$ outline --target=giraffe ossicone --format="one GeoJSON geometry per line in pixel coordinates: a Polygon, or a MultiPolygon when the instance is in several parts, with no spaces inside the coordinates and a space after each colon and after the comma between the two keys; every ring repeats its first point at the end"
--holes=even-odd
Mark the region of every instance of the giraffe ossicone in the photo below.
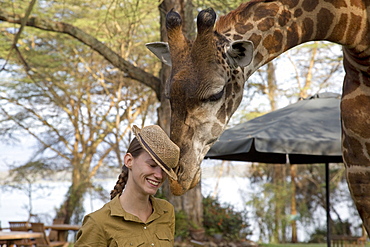
{"type": "Polygon", "coordinates": [[[343,156],[346,169],[348,184],[354,201],[368,233],[370,233],[370,83],[370,0],[329,0],[325,1],[309,0],[252,0],[216,20],[216,15],[212,9],[207,9],[200,12],[197,18],[197,36],[195,40],[189,40],[182,34],[182,21],[180,15],[172,10],[168,13],[166,21],[168,43],[155,43],[147,44],[148,48],[164,62],[173,66],[167,87],[171,105],[171,123],[170,137],[181,149],[179,165],[176,169],[178,181],[170,181],[171,191],[176,195],[181,195],[196,185],[200,179],[200,164],[209,149],[222,133],[231,117],[241,102],[244,85],[248,78],[260,67],[294,46],[310,41],[325,40],[343,45],[343,61],[346,74],[344,80],[341,107],[343,156]]]}

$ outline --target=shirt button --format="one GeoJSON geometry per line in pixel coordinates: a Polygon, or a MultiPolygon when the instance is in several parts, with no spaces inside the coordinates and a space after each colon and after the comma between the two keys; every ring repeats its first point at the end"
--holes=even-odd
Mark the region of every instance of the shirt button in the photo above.
{"type": "Polygon", "coordinates": [[[147,229],[146,225],[145,227],[144,225],[144,229],[147,229]]]}

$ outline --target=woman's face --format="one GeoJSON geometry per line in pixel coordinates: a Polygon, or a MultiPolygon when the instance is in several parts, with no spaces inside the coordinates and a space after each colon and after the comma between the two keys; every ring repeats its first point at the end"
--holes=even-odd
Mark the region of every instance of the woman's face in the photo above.
{"type": "Polygon", "coordinates": [[[130,169],[131,173],[129,176],[129,180],[132,180],[134,186],[138,192],[143,194],[154,195],[161,186],[167,177],[167,175],[145,150],[139,155],[139,156],[135,158],[128,152],[125,156],[125,162],[126,166],[130,169]]]}

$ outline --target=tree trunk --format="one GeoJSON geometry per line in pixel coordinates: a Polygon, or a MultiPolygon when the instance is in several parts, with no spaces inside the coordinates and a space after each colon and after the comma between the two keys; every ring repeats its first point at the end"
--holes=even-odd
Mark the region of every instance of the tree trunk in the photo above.
{"type": "Polygon", "coordinates": [[[271,110],[272,111],[276,110],[277,106],[276,105],[276,100],[277,88],[275,74],[275,67],[273,62],[269,62],[267,65],[267,81],[268,89],[267,93],[270,104],[271,110]]]}
{"type": "Polygon", "coordinates": [[[292,218],[291,223],[292,232],[291,241],[292,243],[296,243],[298,242],[297,233],[297,228],[296,217],[297,213],[296,204],[296,181],[295,183],[296,175],[296,165],[292,165],[290,166],[291,184],[292,182],[291,187],[292,192],[291,197],[291,214],[292,218]]]}
{"type": "Polygon", "coordinates": [[[84,195],[90,186],[90,183],[87,175],[88,173],[88,166],[87,170],[81,172],[81,170],[74,168],[72,174],[72,183],[67,193],[66,198],[64,202],[58,210],[57,213],[56,218],[63,219],[63,222],[67,224],[73,223],[74,224],[78,224],[82,222],[83,212],[83,203],[84,195]],[[73,219],[72,216],[76,216],[73,219]]]}
{"type": "Polygon", "coordinates": [[[277,192],[281,189],[281,177],[282,177],[281,173],[282,165],[280,164],[274,164],[273,169],[274,170],[273,175],[273,183],[275,187],[275,212],[274,225],[272,235],[272,243],[279,243],[280,241],[280,233],[279,235],[281,228],[281,208],[279,204],[281,203],[281,194],[277,192]]]}

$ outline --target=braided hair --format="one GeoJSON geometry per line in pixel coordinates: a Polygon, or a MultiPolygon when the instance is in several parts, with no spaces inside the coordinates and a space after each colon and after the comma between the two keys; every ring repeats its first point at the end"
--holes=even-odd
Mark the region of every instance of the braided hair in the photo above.
{"type": "MultiPolygon", "coordinates": [[[[125,186],[127,182],[129,173],[129,169],[124,165],[123,164],[121,173],[118,177],[118,179],[115,186],[114,185],[114,189],[110,192],[111,200],[118,195],[120,195],[125,187],[125,186]]],[[[127,153],[129,153],[135,158],[139,156],[143,151],[144,150],[139,142],[136,137],[131,141],[131,142],[127,151],[127,153]]]]}

